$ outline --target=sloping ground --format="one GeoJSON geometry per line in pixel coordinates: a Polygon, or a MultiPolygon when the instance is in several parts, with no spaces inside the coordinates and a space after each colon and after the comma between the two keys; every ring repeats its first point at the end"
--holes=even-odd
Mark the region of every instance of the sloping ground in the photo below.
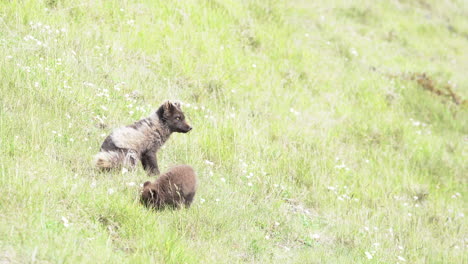
{"type": "Polygon", "coordinates": [[[0,10],[0,262],[87,263],[457,263],[467,262],[468,232],[465,215],[467,206],[468,84],[468,7],[465,1],[329,1],[322,3],[307,1],[88,1],[1,1],[0,10]],[[153,212],[147,210],[138,203],[139,185],[148,179],[144,171],[99,173],[93,169],[91,162],[103,139],[112,129],[149,115],[166,99],[180,99],[194,129],[189,135],[174,134],[157,156],[162,170],[174,164],[191,164],[198,173],[200,186],[194,204],[189,210],[153,212]]]}

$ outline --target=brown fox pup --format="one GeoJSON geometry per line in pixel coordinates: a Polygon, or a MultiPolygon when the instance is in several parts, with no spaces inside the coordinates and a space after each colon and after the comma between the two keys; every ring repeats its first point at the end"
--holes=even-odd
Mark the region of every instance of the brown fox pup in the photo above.
{"type": "Polygon", "coordinates": [[[156,153],[173,132],[185,133],[189,132],[192,128],[185,120],[185,116],[181,109],[180,104],[167,101],[161,105],[157,111],[147,118],[138,121],[131,125],[115,129],[104,141],[99,152],[95,157],[95,164],[98,168],[107,169],[118,168],[122,166],[126,166],[133,168],[136,166],[137,160],[141,160],[142,165],[149,175],[155,175],[159,174],[159,170],[157,162],[156,153]]]}
{"type": "Polygon", "coordinates": [[[196,192],[197,184],[196,174],[191,166],[185,165],[180,165],[173,167],[163,174],[153,183],[148,181],[144,183],[143,191],[141,197],[141,202],[149,208],[160,209],[166,206],[175,208],[179,208],[183,204],[186,208],[190,207],[196,192]]]}

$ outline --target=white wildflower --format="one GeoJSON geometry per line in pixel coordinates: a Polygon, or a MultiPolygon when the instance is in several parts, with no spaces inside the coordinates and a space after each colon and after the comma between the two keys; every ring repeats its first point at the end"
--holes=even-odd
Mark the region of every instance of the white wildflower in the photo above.
{"type": "Polygon", "coordinates": [[[62,220],[64,226],[67,228],[70,226],[68,219],[66,217],[62,216],[61,220],[62,220]]]}
{"type": "Polygon", "coordinates": [[[210,165],[208,166],[213,166],[214,164],[215,163],[208,160],[205,160],[205,164],[210,165]]]}
{"type": "Polygon", "coordinates": [[[373,259],[373,257],[370,253],[366,251],[365,254],[368,260],[369,258],[369,260],[372,259],[373,259]]]}
{"type": "Polygon", "coordinates": [[[315,239],[319,239],[320,238],[320,234],[313,234],[312,233],[311,238],[315,239]]]}

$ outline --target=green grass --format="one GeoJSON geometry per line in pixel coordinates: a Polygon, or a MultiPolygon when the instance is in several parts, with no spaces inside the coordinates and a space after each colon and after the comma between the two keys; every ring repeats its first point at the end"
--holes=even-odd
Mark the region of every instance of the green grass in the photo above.
{"type": "Polygon", "coordinates": [[[426,73],[439,90],[448,83],[460,98],[468,99],[468,6],[466,1],[307,1],[199,0],[177,1],[119,1],[25,0],[0,2],[0,263],[401,263],[468,263],[467,191],[468,177],[468,103],[455,104],[451,98],[430,92],[408,77],[412,74],[426,73]],[[148,179],[144,171],[99,173],[91,165],[103,139],[113,128],[131,123],[153,112],[166,99],[180,99],[194,129],[189,135],[174,134],[158,154],[161,171],[175,164],[191,164],[199,175],[199,188],[193,206],[188,210],[152,212],[139,205],[139,185],[148,179]]]}

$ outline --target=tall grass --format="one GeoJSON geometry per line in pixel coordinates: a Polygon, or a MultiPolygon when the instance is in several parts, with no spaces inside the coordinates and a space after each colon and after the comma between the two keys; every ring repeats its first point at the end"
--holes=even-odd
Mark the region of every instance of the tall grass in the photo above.
{"type": "Polygon", "coordinates": [[[466,102],[457,105],[449,96],[439,95],[424,88],[410,76],[425,73],[437,89],[447,92],[446,85],[462,99],[468,98],[468,7],[464,1],[330,1],[319,3],[308,1],[199,0],[181,1],[109,1],[26,0],[0,2],[0,261],[7,263],[280,263],[466,263],[468,258],[466,237],[468,116],[466,102]],[[157,156],[162,171],[175,164],[191,164],[199,175],[199,189],[192,207],[188,210],[152,212],[139,205],[139,185],[148,179],[144,171],[100,173],[93,168],[91,161],[105,136],[114,128],[147,116],[166,99],[180,99],[194,129],[189,135],[174,134],[157,156]]]}

